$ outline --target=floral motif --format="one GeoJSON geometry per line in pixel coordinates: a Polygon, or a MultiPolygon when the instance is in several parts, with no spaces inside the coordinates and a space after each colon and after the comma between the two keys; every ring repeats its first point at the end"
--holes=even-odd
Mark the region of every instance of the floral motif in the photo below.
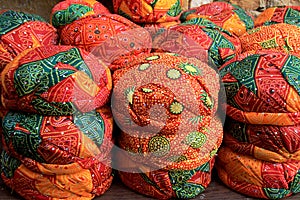
{"type": "Polygon", "coordinates": [[[174,101],[170,106],[170,112],[174,114],[181,114],[183,112],[184,108],[184,107],[183,105],[176,101],[174,101]]]}
{"type": "Polygon", "coordinates": [[[187,73],[191,75],[199,75],[201,74],[201,70],[196,66],[190,63],[181,63],[178,67],[182,69],[187,73]]]}
{"type": "Polygon", "coordinates": [[[187,135],[186,139],[186,143],[192,147],[193,148],[199,148],[206,142],[207,138],[207,136],[201,132],[193,132],[188,135],[187,135]]]}
{"type": "Polygon", "coordinates": [[[156,136],[152,137],[148,144],[149,152],[151,152],[154,156],[159,157],[165,156],[169,151],[170,149],[170,144],[169,140],[165,137],[161,136],[156,136]]]}
{"type": "Polygon", "coordinates": [[[181,72],[179,70],[175,69],[169,69],[167,72],[167,77],[174,80],[179,79],[181,76],[181,72]]]}

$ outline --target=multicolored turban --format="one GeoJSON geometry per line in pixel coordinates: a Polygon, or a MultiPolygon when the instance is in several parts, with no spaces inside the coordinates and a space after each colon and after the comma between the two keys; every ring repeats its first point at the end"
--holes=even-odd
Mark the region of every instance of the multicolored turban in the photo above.
{"type": "Polygon", "coordinates": [[[1,75],[2,101],[4,108],[12,110],[16,110],[33,113],[37,113],[45,115],[70,115],[79,112],[88,112],[104,105],[108,102],[112,85],[111,76],[109,68],[96,58],[85,51],[75,47],[69,46],[62,46],[50,45],[26,50],[21,53],[3,70],[1,75]]]}
{"type": "Polygon", "coordinates": [[[239,37],[241,42],[243,52],[260,50],[264,49],[274,51],[294,54],[300,57],[300,30],[297,26],[284,23],[278,23],[280,24],[275,24],[267,26],[262,26],[255,28],[251,30],[239,37]]]}
{"type": "Polygon", "coordinates": [[[221,1],[213,2],[201,5],[202,6],[192,8],[184,12],[181,16],[181,21],[186,21],[195,18],[204,18],[209,20],[226,30],[238,36],[242,35],[247,31],[252,29],[254,26],[254,17],[248,13],[243,9],[237,5],[226,2],[221,1]]]}
{"type": "Polygon", "coordinates": [[[3,69],[10,61],[24,50],[40,46],[48,45],[57,44],[58,36],[56,29],[48,23],[42,18],[36,15],[17,11],[9,10],[2,10],[0,13],[0,73],[3,69]]]}
{"type": "Polygon", "coordinates": [[[256,27],[266,25],[276,24],[281,23],[285,23],[297,26],[299,27],[300,25],[300,6],[286,6],[282,7],[274,7],[268,8],[258,15],[254,22],[256,27]]]}
{"type": "Polygon", "coordinates": [[[230,147],[221,147],[218,152],[218,158],[216,164],[216,169],[221,180],[229,187],[234,190],[246,195],[261,199],[281,199],[300,192],[300,161],[293,161],[286,163],[279,163],[269,162],[253,158],[253,157],[237,153],[231,150],[230,147]]]}
{"type": "Polygon", "coordinates": [[[224,129],[224,138],[223,142],[224,146],[218,154],[217,170],[222,181],[231,188],[244,194],[258,198],[277,199],[285,197],[299,192],[300,165],[299,108],[298,103],[300,99],[300,88],[298,82],[300,58],[293,55],[279,52],[267,51],[260,51],[243,53],[225,64],[220,68],[220,72],[227,96],[227,116],[224,129]]]}
{"type": "Polygon", "coordinates": [[[195,58],[190,58],[171,53],[153,53],[140,55],[126,66],[114,72],[113,76],[114,88],[111,102],[115,121],[121,130],[117,137],[117,142],[120,148],[115,157],[121,180],[130,188],[142,194],[160,199],[177,198],[192,198],[203,192],[210,182],[211,173],[214,163],[214,156],[222,141],[222,122],[216,115],[218,107],[218,97],[220,89],[220,85],[216,71],[205,63],[195,58]]]}
{"type": "Polygon", "coordinates": [[[1,154],[1,177],[5,184],[25,199],[43,199],[47,200],[58,199],[91,199],[104,193],[110,187],[112,180],[111,160],[112,136],[113,121],[111,112],[108,107],[103,107],[95,111],[67,116],[48,116],[18,112],[7,112],[3,119],[2,145],[4,149],[1,154]]]}
{"type": "Polygon", "coordinates": [[[191,46],[190,50],[195,52],[190,54],[196,57],[200,56],[196,54],[198,50],[201,55],[204,50],[207,51],[209,59],[211,59],[213,64],[219,67],[227,61],[234,57],[237,54],[241,52],[241,48],[239,39],[237,36],[233,35],[224,29],[218,26],[212,22],[206,19],[202,18],[193,18],[193,19],[167,29],[160,34],[159,33],[154,37],[153,42],[153,46],[165,48],[164,46],[170,46],[170,42],[176,41],[174,48],[175,50],[177,45],[178,46],[186,47],[191,46]],[[181,34],[180,38],[168,37],[171,36],[176,32],[181,34]],[[201,46],[203,50],[199,50],[198,46],[201,46]],[[193,50],[192,47],[197,47],[197,49],[193,50]],[[183,41],[179,40],[183,37],[183,41]]]}
{"type": "Polygon", "coordinates": [[[153,1],[143,0],[113,0],[113,4],[115,13],[119,14],[125,17],[138,24],[151,25],[167,27],[173,24],[178,24],[180,15],[183,9],[183,4],[182,0],[157,0],[153,1]]]}
{"type": "Polygon", "coordinates": [[[110,14],[110,11],[104,6],[99,2],[95,0],[64,0],[55,5],[52,10],[50,17],[50,21],[53,26],[59,29],[60,29],[68,24],[69,24],[76,20],[83,18],[87,16],[93,15],[110,14]]]}

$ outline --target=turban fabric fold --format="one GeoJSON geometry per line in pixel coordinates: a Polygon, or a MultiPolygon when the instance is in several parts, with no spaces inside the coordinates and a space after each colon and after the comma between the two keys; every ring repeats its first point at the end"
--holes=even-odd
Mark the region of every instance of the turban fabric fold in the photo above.
{"type": "Polygon", "coordinates": [[[284,23],[298,26],[299,28],[300,24],[300,19],[299,21],[300,15],[300,7],[298,6],[285,6],[281,7],[274,7],[268,8],[258,15],[254,22],[256,27],[264,25],[269,25],[273,24],[284,23]]]}
{"type": "Polygon", "coordinates": [[[251,30],[254,26],[254,20],[253,16],[246,12],[245,10],[238,6],[224,1],[217,1],[201,5],[197,7],[191,8],[183,13],[181,16],[181,21],[183,22],[195,18],[204,18],[209,20],[213,22],[217,25],[221,27],[235,35],[239,36],[246,32],[247,30],[251,30]]]}
{"type": "Polygon", "coordinates": [[[110,11],[104,6],[99,2],[95,0],[64,0],[55,5],[52,9],[52,11],[50,17],[50,21],[53,26],[59,29],[60,29],[76,20],[83,18],[87,16],[96,15],[106,14],[110,14],[110,11]]]}
{"type": "Polygon", "coordinates": [[[3,71],[1,75],[2,85],[2,104],[6,109],[22,111],[47,115],[71,115],[77,111],[82,112],[88,112],[104,105],[108,102],[112,85],[110,71],[107,66],[84,50],[75,47],[67,46],[60,46],[50,45],[27,50],[18,55],[3,71]]]}
{"type": "Polygon", "coordinates": [[[280,23],[278,24],[274,24],[266,26],[262,26],[255,28],[251,30],[239,37],[241,42],[243,52],[250,51],[263,50],[267,50],[286,53],[294,54],[300,57],[300,30],[297,26],[284,23],[280,23]]]}
{"type": "Polygon", "coordinates": [[[179,17],[183,10],[183,0],[167,0],[169,1],[163,0],[150,1],[144,0],[113,0],[114,12],[129,19],[134,22],[140,25],[168,27],[180,23],[179,17]]]}
{"type": "Polygon", "coordinates": [[[57,30],[43,19],[39,16],[22,12],[11,10],[1,10],[0,13],[0,73],[6,65],[15,57],[20,53],[26,49],[46,45],[52,45],[58,43],[58,37],[57,30]]]}
{"type": "MultiPolygon", "coordinates": [[[[190,20],[173,27],[166,29],[168,31],[161,31],[162,33],[154,37],[153,42],[153,46],[159,47],[163,47],[171,42],[175,41],[179,41],[178,38],[168,37],[177,32],[181,34],[180,38],[185,35],[187,41],[182,41],[187,43],[179,44],[183,47],[187,47],[191,45],[195,46],[202,47],[202,50],[195,51],[191,54],[195,57],[199,57],[198,53],[200,54],[207,50],[209,61],[210,59],[215,66],[219,67],[227,61],[234,57],[237,54],[241,52],[241,47],[240,42],[238,37],[230,33],[207,19],[201,18],[194,18],[190,20]]],[[[175,53],[178,45],[176,42],[174,47],[175,53]]]]}

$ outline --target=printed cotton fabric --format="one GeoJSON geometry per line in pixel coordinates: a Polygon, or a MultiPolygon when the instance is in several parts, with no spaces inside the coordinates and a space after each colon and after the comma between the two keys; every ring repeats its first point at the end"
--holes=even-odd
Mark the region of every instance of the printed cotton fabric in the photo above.
{"type": "Polygon", "coordinates": [[[220,147],[218,154],[218,158],[216,166],[220,179],[230,188],[246,195],[262,199],[281,199],[300,192],[300,161],[293,161],[286,163],[269,162],[261,160],[242,154],[237,153],[230,149],[230,147],[220,147]]]}
{"type": "Polygon", "coordinates": [[[250,51],[263,50],[267,50],[286,53],[294,54],[300,57],[300,30],[297,26],[284,23],[280,23],[278,24],[274,24],[266,26],[262,26],[255,28],[251,30],[239,37],[241,42],[243,52],[250,51]]]}
{"type": "Polygon", "coordinates": [[[113,75],[114,88],[112,98],[112,106],[115,120],[121,131],[118,135],[117,142],[122,151],[115,157],[118,164],[120,177],[127,186],[140,193],[160,199],[177,198],[192,198],[203,192],[210,182],[211,170],[214,164],[213,160],[222,140],[222,122],[216,115],[220,86],[214,69],[197,59],[184,57],[171,53],[153,53],[141,55],[120,69],[115,71],[113,75]]]}
{"type": "Polygon", "coordinates": [[[183,22],[195,18],[204,18],[209,20],[233,34],[239,36],[243,34],[254,27],[254,17],[243,9],[237,5],[226,2],[221,1],[213,2],[201,5],[197,7],[192,8],[184,12],[181,16],[181,21],[183,22]]]}
{"type": "Polygon", "coordinates": [[[111,112],[107,106],[100,109],[85,113],[80,113],[70,116],[45,116],[43,115],[9,111],[4,115],[2,125],[3,125],[2,142],[3,150],[1,154],[1,177],[5,184],[25,199],[43,199],[47,200],[62,199],[92,199],[96,196],[103,194],[110,186],[112,181],[111,158],[110,152],[112,147],[112,132],[113,124],[111,112]]]}
{"type": "Polygon", "coordinates": [[[53,26],[59,29],[60,29],[68,24],[72,23],[74,21],[87,16],[93,15],[110,14],[110,11],[104,6],[99,2],[95,0],[64,0],[55,5],[52,9],[52,11],[50,17],[50,21],[53,26]]]}
{"type": "Polygon", "coordinates": [[[67,25],[62,29],[61,34],[61,43],[65,45],[70,45],[78,47],[86,50],[90,52],[109,39],[114,36],[126,31],[140,28],[140,27],[127,19],[121,16],[114,14],[106,14],[108,15],[94,16],[89,16],[75,21],[67,25]]]}
{"type": "Polygon", "coordinates": [[[43,19],[39,16],[18,11],[10,10],[2,10],[0,13],[0,73],[6,65],[13,60],[14,56],[15,57],[23,51],[27,49],[45,45],[53,45],[58,43],[58,37],[57,30],[43,19]]]}
{"type": "Polygon", "coordinates": [[[268,25],[281,23],[285,23],[297,26],[299,27],[300,25],[300,7],[298,6],[286,6],[282,7],[274,7],[268,8],[261,13],[255,20],[255,25],[256,27],[264,25],[268,25]]]}
{"type": "Polygon", "coordinates": [[[129,19],[134,22],[140,25],[152,25],[157,26],[166,27],[170,26],[170,23],[176,23],[180,22],[179,17],[183,10],[183,0],[157,0],[153,1],[143,0],[113,0],[114,12],[129,19]]]}
{"type": "MultiPolygon", "coordinates": [[[[189,56],[199,58],[204,51],[206,51],[208,56],[205,56],[217,67],[219,67],[227,61],[234,57],[237,54],[241,52],[241,47],[240,42],[238,37],[234,35],[210,21],[206,19],[202,18],[195,18],[168,29],[165,29],[156,35],[153,40],[153,46],[158,47],[167,47],[162,50],[168,50],[168,48],[172,47],[171,52],[179,53],[179,49],[178,51],[176,46],[188,48],[191,46],[189,50],[190,52],[189,56]],[[177,39],[171,36],[176,33],[180,35],[177,39]],[[176,40],[175,47],[171,44],[176,40]],[[184,36],[184,40],[182,41],[179,40],[184,36]],[[197,51],[199,51],[199,55],[197,55],[197,51]],[[199,47],[203,47],[200,50],[199,47]]],[[[185,55],[185,49],[181,54],[185,55]]]]}
{"type": "Polygon", "coordinates": [[[2,103],[5,109],[15,110],[46,115],[71,115],[77,112],[88,112],[104,105],[108,102],[112,85],[110,70],[107,66],[84,50],[75,47],[50,45],[26,50],[19,54],[3,71],[1,75],[2,99],[2,103]]]}

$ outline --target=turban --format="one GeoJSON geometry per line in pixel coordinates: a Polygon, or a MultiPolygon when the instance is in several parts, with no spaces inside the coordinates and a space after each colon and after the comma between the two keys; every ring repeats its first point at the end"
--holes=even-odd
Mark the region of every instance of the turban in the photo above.
{"type": "Polygon", "coordinates": [[[35,47],[40,46],[48,45],[57,44],[58,35],[56,29],[48,23],[42,18],[36,15],[10,10],[2,10],[0,13],[0,73],[6,65],[16,56],[24,50],[35,47]]]}
{"type": "Polygon", "coordinates": [[[50,17],[50,23],[57,28],[61,28],[68,24],[69,24],[76,20],[92,15],[109,14],[110,12],[108,9],[99,2],[95,0],[64,0],[55,5],[52,10],[50,17]]]}
{"type": "Polygon", "coordinates": [[[270,25],[272,24],[285,23],[298,26],[299,28],[300,24],[300,7],[298,6],[285,6],[283,7],[274,7],[268,8],[258,15],[256,19],[255,20],[255,26],[270,25]]]}
{"type": "Polygon", "coordinates": [[[253,51],[265,49],[274,51],[294,54],[300,56],[300,29],[296,26],[288,24],[282,23],[278,23],[280,24],[275,24],[267,26],[262,26],[255,28],[251,30],[239,37],[241,42],[243,52],[248,51],[253,51]]]}
{"type": "Polygon", "coordinates": [[[162,33],[154,37],[153,42],[153,46],[159,47],[160,46],[164,47],[164,46],[169,44],[170,40],[175,40],[167,35],[172,35],[177,32],[178,33],[185,37],[184,41],[180,41],[176,38],[177,43],[180,42],[180,46],[186,47],[190,46],[191,51],[195,52],[190,55],[194,55],[195,58],[200,56],[196,54],[198,50],[200,55],[203,51],[207,51],[209,59],[213,61],[211,62],[218,67],[220,66],[232,58],[241,51],[240,42],[238,38],[227,31],[208,20],[203,18],[193,18],[193,19],[167,29],[167,31],[161,31],[162,33]],[[192,47],[193,46],[197,47],[197,49],[193,51],[192,47]],[[202,46],[202,50],[199,50],[198,46],[202,46]],[[185,43],[181,42],[187,42],[185,43]]]}
{"type": "Polygon", "coordinates": [[[113,5],[115,13],[119,14],[127,18],[136,23],[141,24],[163,24],[167,22],[178,22],[181,13],[183,8],[183,4],[182,0],[157,0],[152,2],[145,0],[113,0],[113,5]]]}
{"type": "Polygon", "coordinates": [[[237,5],[226,2],[219,1],[213,2],[201,5],[197,7],[192,8],[184,12],[181,16],[181,21],[186,21],[195,18],[204,18],[209,20],[228,31],[235,35],[239,36],[246,32],[254,27],[254,18],[243,9],[237,5]]]}
{"type": "Polygon", "coordinates": [[[107,40],[114,36],[126,31],[133,29],[139,28],[141,27],[137,25],[123,17],[115,14],[106,14],[108,15],[94,16],[89,16],[75,21],[67,25],[62,29],[61,34],[61,43],[67,45],[71,45],[82,48],[90,52],[97,47],[107,40]]]}
{"type": "Polygon", "coordinates": [[[299,188],[300,180],[300,161],[294,161],[286,163],[277,163],[254,159],[253,157],[237,153],[233,151],[228,147],[221,147],[218,152],[218,156],[216,168],[220,179],[230,188],[246,195],[261,199],[281,199],[300,192],[299,188]]]}
{"type": "Polygon", "coordinates": [[[70,115],[76,112],[88,112],[104,105],[108,102],[111,89],[111,76],[109,68],[96,58],[85,51],[75,47],[50,45],[27,50],[18,55],[1,73],[2,87],[2,103],[5,109],[18,110],[26,112],[37,113],[47,115],[70,115]]]}
{"type": "Polygon", "coordinates": [[[9,111],[4,116],[2,122],[3,127],[2,140],[3,150],[1,154],[1,177],[5,184],[24,198],[29,199],[92,199],[96,196],[103,194],[110,187],[112,180],[111,159],[110,154],[112,146],[112,129],[113,125],[111,112],[108,107],[104,107],[90,112],[67,116],[47,116],[36,114],[9,111]]]}
{"type": "Polygon", "coordinates": [[[141,55],[120,69],[115,71],[113,75],[114,88],[111,102],[115,121],[121,130],[117,137],[117,143],[121,150],[117,152],[115,157],[121,180],[129,187],[140,193],[160,199],[175,198],[192,198],[201,193],[209,185],[214,156],[222,140],[222,121],[217,117],[218,99],[220,88],[217,72],[205,63],[195,58],[190,58],[171,53],[154,53],[141,55]]]}
{"type": "Polygon", "coordinates": [[[231,188],[244,194],[258,198],[277,199],[299,192],[296,186],[299,184],[298,172],[300,169],[300,147],[298,111],[299,94],[298,73],[300,58],[291,54],[263,50],[258,51],[246,52],[236,57],[225,64],[220,68],[220,72],[227,96],[226,120],[224,130],[224,138],[223,142],[224,146],[218,154],[217,170],[222,181],[231,188]]]}

